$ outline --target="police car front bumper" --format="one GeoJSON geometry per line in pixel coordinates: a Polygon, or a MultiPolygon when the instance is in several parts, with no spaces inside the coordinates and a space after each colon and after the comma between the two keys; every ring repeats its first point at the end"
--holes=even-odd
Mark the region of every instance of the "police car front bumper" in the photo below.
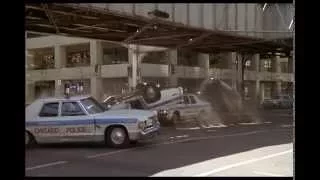
{"type": "Polygon", "coordinates": [[[129,133],[130,140],[142,140],[155,138],[159,133],[160,129],[160,124],[158,123],[154,124],[153,126],[142,131],[137,132],[129,133]]]}

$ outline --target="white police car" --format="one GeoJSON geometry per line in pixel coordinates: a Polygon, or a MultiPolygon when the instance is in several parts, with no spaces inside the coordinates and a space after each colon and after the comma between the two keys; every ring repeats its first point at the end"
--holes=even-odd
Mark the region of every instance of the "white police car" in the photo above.
{"type": "Polygon", "coordinates": [[[158,117],[161,122],[166,123],[174,124],[183,121],[191,119],[196,119],[200,121],[206,120],[208,117],[212,110],[211,104],[198,98],[199,97],[193,94],[183,94],[180,99],[176,104],[172,104],[161,108],[158,113],[158,117]]]}
{"type": "Polygon", "coordinates": [[[146,138],[153,137],[159,130],[160,124],[157,118],[157,114],[151,111],[143,110],[130,110],[126,109],[120,110],[107,110],[91,96],[73,96],[75,97],[53,98],[49,98],[39,99],[26,107],[26,119],[25,144],[28,146],[34,143],[55,143],[62,142],[103,141],[113,147],[124,147],[129,144],[130,141],[135,141],[146,138]]]}

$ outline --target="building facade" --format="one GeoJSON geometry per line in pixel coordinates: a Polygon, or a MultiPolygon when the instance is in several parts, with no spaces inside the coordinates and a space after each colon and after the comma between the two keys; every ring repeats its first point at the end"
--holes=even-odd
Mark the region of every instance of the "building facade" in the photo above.
{"type": "MultiPolygon", "coordinates": [[[[47,96],[62,96],[64,92],[64,85],[67,83],[72,85],[81,82],[85,85],[83,93],[92,95],[101,101],[109,95],[120,94],[129,91],[135,87],[138,82],[156,82],[165,87],[170,87],[181,86],[190,92],[194,92],[198,91],[203,80],[210,77],[216,77],[224,80],[234,87],[237,77],[236,72],[240,70],[236,68],[237,53],[233,52],[214,54],[205,54],[187,51],[154,47],[131,45],[89,39],[58,36],[51,36],[26,38],[26,103],[30,103],[37,98],[47,96]]],[[[279,94],[293,94],[292,84],[294,80],[293,63],[292,57],[282,57],[278,56],[262,57],[258,54],[254,54],[246,63],[244,74],[244,87],[245,93],[248,98],[258,98],[261,100],[268,97],[279,94]]]]}

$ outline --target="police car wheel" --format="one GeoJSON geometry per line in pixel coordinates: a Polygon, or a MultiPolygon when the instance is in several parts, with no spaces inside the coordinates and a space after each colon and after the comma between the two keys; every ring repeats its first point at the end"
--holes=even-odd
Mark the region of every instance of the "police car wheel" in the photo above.
{"type": "Polygon", "coordinates": [[[129,143],[129,139],[127,134],[124,128],[120,127],[113,127],[109,129],[108,130],[106,140],[107,144],[112,147],[117,148],[121,148],[126,147],[129,143]]]}
{"type": "Polygon", "coordinates": [[[26,147],[30,147],[33,143],[34,141],[32,135],[26,131],[25,132],[25,145],[26,147]]]}

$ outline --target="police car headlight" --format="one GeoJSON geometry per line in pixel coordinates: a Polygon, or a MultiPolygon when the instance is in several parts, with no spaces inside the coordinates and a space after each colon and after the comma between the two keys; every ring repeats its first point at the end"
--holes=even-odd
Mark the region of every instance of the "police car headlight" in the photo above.
{"type": "Polygon", "coordinates": [[[145,127],[145,123],[146,122],[142,121],[138,123],[138,128],[143,130],[145,127]]]}

